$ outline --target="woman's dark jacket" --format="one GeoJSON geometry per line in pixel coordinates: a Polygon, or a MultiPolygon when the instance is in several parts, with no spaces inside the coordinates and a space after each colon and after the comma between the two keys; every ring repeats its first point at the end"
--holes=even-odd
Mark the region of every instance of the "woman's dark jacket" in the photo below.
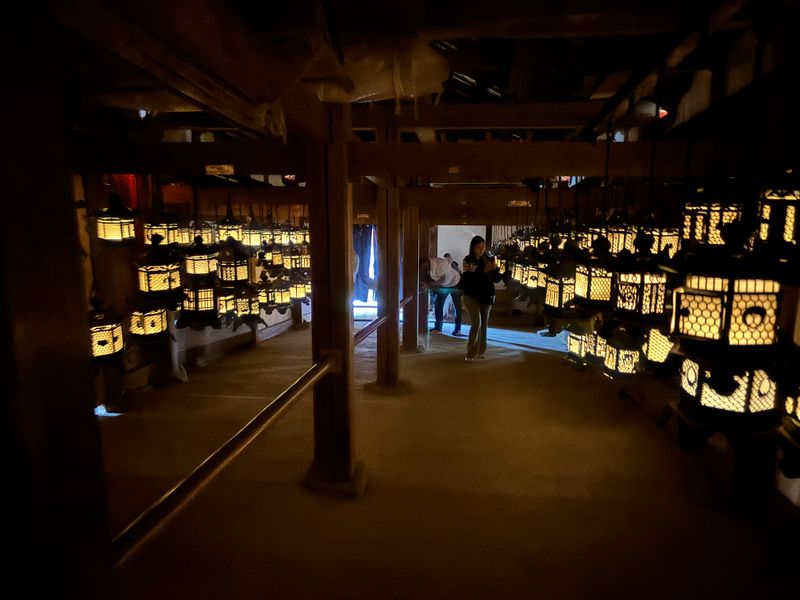
{"type": "Polygon", "coordinates": [[[502,280],[502,276],[498,268],[488,272],[484,272],[484,268],[488,261],[483,257],[476,259],[471,255],[467,255],[463,261],[463,272],[460,282],[459,287],[463,290],[464,294],[473,298],[480,304],[494,304],[495,298],[495,290],[494,283],[502,280]]]}

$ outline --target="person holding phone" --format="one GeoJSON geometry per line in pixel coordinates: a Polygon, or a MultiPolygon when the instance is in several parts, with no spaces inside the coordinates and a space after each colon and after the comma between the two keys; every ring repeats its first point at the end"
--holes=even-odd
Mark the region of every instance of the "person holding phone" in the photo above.
{"type": "Polygon", "coordinates": [[[496,261],[494,255],[486,252],[486,241],[480,236],[476,236],[471,239],[469,253],[463,260],[463,272],[460,283],[464,293],[464,302],[470,316],[471,325],[468,340],[465,361],[470,362],[485,359],[487,340],[486,342],[489,315],[495,300],[495,283],[501,281],[502,277],[496,261]]]}

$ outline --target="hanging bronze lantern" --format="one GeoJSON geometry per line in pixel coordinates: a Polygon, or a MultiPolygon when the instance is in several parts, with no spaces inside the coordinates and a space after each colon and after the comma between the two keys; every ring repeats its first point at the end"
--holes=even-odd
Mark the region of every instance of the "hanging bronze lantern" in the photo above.
{"type": "Polygon", "coordinates": [[[106,242],[122,242],[131,241],[135,238],[134,221],[135,212],[131,209],[123,205],[121,197],[117,193],[113,192],[109,196],[109,206],[98,213],[95,220],[98,238],[106,242]]]}
{"type": "Polygon", "coordinates": [[[672,259],[680,248],[680,231],[676,228],[668,228],[652,226],[643,226],[639,228],[640,232],[652,236],[654,243],[652,249],[653,254],[665,254],[672,259]]]}
{"type": "Polygon", "coordinates": [[[236,310],[235,293],[233,289],[223,289],[225,290],[220,290],[217,299],[217,306],[218,312],[222,315],[231,316],[235,314],[236,310]]]}
{"type": "Polygon", "coordinates": [[[262,224],[253,219],[250,222],[243,226],[242,235],[242,241],[244,246],[251,248],[259,248],[264,240],[265,236],[265,230],[262,224]]]}
{"type": "Polygon", "coordinates": [[[311,260],[310,249],[309,245],[306,243],[300,246],[301,262],[301,269],[307,270],[311,268],[311,260]]]}
{"type": "Polygon", "coordinates": [[[144,242],[147,246],[152,243],[152,236],[159,235],[162,239],[161,243],[166,245],[179,242],[179,226],[177,220],[172,220],[165,216],[160,219],[151,222],[143,224],[143,234],[144,242]]]}
{"type": "Polygon", "coordinates": [[[693,421],[721,426],[736,424],[741,427],[750,427],[758,429],[774,426],[779,418],[777,386],[767,369],[752,361],[749,366],[737,368],[725,363],[689,358],[685,358],[681,366],[681,397],[679,408],[681,412],[693,421]]]}
{"type": "Polygon", "coordinates": [[[201,236],[197,236],[193,244],[185,253],[184,259],[185,271],[188,275],[197,276],[215,276],[217,272],[218,260],[218,251],[217,247],[204,244],[202,240],[201,236]]]}
{"type": "Polygon", "coordinates": [[[716,263],[686,276],[684,287],[676,289],[675,311],[673,317],[673,330],[683,339],[704,342],[712,342],[725,347],[764,347],[777,343],[778,316],[780,292],[780,284],[773,279],[746,276],[758,272],[758,268],[741,270],[739,276],[729,274],[735,269],[734,263],[730,263],[730,269],[724,270],[716,263]],[[704,270],[705,274],[697,274],[704,270]]]}
{"type": "Polygon", "coordinates": [[[606,229],[605,234],[610,243],[610,250],[611,254],[615,255],[624,250],[627,250],[633,254],[635,248],[634,243],[637,234],[637,230],[636,226],[622,223],[616,223],[614,224],[609,224],[606,229]]]}
{"type": "Polygon", "coordinates": [[[192,283],[184,288],[180,314],[176,326],[179,328],[190,327],[194,329],[201,329],[208,326],[219,328],[217,289],[208,278],[193,278],[192,283]]]}
{"type": "Polygon", "coordinates": [[[673,344],[669,337],[661,332],[658,328],[649,328],[645,334],[644,343],[642,347],[642,351],[646,359],[649,363],[658,364],[664,363],[667,359],[673,347],[673,344]]]}
{"type": "Polygon", "coordinates": [[[200,235],[204,244],[211,245],[215,243],[216,239],[216,228],[215,224],[208,222],[196,221],[192,223],[193,239],[200,235]]]}
{"type": "Polygon", "coordinates": [[[220,281],[223,286],[235,287],[238,284],[249,282],[249,255],[244,249],[240,243],[229,238],[227,241],[220,244],[218,259],[218,274],[220,281]]]}
{"type": "Polygon", "coordinates": [[[611,378],[629,377],[637,374],[640,368],[640,344],[635,333],[631,332],[623,325],[618,325],[606,339],[604,363],[604,373],[611,378]]]}
{"type": "Polygon", "coordinates": [[[234,310],[237,316],[241,318],[250,317],[260,318],[260,313],[259,292],[255,287],[247,285],[238,289],[234,295],[234,310]]]}
{"type": "Polygon", "coordinates": [[[160,234],[154,234],[152,238],[152,244],[138,268],[139,291],[154,298],[159,298],[168,303],[174,298],[176,304],[179,297],[174,295],[181,289],[179,256],[175,250],[161,245],[162,240],[160,234]]]}
{"type": "Polygon", "coordinates": [[[602,306],[610,304],[612,288],[612,274],[602,264],[600,260],[590,259],[576,265],[575,284],[575,303],[587,306],[602,306]]]}
{"type": "Polygon", "coordinates": [[[176,236],[176,243],[182,246],[188,246],[192,244],[194,240],[193,229],[190,223],[184,223],[179,223],[178,230],[176,236]]]}
{"type": "Polygon", "coordinates": [[[124,346],[122,319],[111,311],[102,309],[100,302],[96,307],[88,313],[88,318],[92,357],[97,358],[112,356],[122,351],[124,346]]]}
{"type": "Polygon", "coordinates": [[[131,334],[140,338],[149,338],[159,336],[167,331],[168,325],[167,308],[153,308],[151,309],[143,308],[138,310],[134,310],[131,315],[130,332],[131,334]]]}
{"type": "MultiPolygon", "coordinates": [[[[717,202],[690,202],[684,206],[683,217],[682,240],[707,245],[723,245],[724,241],[721,234],[721,230],[724,225],[740,220],[742,215],[742,207],[741,203],[725,204],[717,202]]],[[[700,188],[698,192],[702,194],[704,190],[700,188]]]]}
{"type": "Polygon", "coordinates": [[[765,190],[759,199],[757,238],[757,243],[785,244],[796,245],[798,240],[798,228],[797,220],[800,203],[800,190],[780,189],[775,188],[765,190]]]}
{"type": "Polygon", "coordinates": [[[585,334],[583,342],[585,353],[585,357],[596,366],[601,367],[604,365],[607,344],[605,338],[601,337],[597,332],[592,331],[592,332],[585,334]]]}
{"type": "Polygon", "coordinates": [[[552,264],[547,270],[546,280],[545,301],[544,311],[555,314],[559,314],[571,308],[574,300],[575,292],[575,270],[573,265],[562,262],[552,264]]]}

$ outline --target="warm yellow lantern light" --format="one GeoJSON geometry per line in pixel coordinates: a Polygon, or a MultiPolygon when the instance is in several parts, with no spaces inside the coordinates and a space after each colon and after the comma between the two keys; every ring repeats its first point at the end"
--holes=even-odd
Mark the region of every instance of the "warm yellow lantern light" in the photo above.
{"type": "Polygon", "coordinates": [[[278,266],[284,266],[284,252],[282,247],[276,244],[272,249],[272,265],[277,267],[278,266]]]}
{"type": "Polygon", "coordinates": [[[676,228],[648,227],[641,227],[639,232],[652,236],[654,241],[652,249],[652,252],[656,254],[666,253],[670,258],[674,257],[680,246],[680,231],[676,228]]]}
{"type": "Polygon", "coordinates": [[[582,362],[582,359],[587,355],[587,348],[584,340],[593,334],[582,334],[569,332],[567,342],[568,358],[576,362],[582,362]]]}
{"type": "Polygon", "coordinates": [[[160,235],[163,239],[163,244],[179,243],[178,242],[179,227],[177,222],[153,222],[143,224],[144,243],[148,245],[152,243],[152,235],[160,235]]]}
{"type": "Polygon", "coordinates": [[[687,275],[684,288],[677,290],[673,329],[682,336],[713,341],[722,341],[732,346],[761,346],[774,344],[777,340],[778,300],[781,285],[776,281],[764,279],[742,279],[701,275],[687,275]]]}
{"type": "Polygon", "coordinates": [[[167,310],[163,308],[159,309],[144,311],[134,311],[131,316],[130,333],[134,335],[143,336],[150,336],[157,335],[167,330],[167,310]]]}
{"type": "Polygon", "coordinates": [[[250,223],[243,227],[242,236],[242,241],[245,246],[253,248],[257,248],[260,247],[264,238],[264,229],[262,225],[252,220],[250,223]]]}
{"type": "Polygon", "coordinates": [[[214,244],[216,237],[216,229],[214,224],[206,222],[194,222],[192,228],[193,237],[200,236],[202,239],[203,244],[208,245],[214,244]]]}
{"type": "Polygon", "coordinates": [[[89,312],[89,327],[92,350],[92,357],[101,357],[113,355],[121,351],[124,346],[122,323],[120,319],[109,313],[98,310],[89,312]]]}
{"type": "Polygon", "coordinates": [[[105,242],[121,242],[133,240],[135,236],[134,223],[134,213],[130,208],[123,206],[121,197],[116,193],[109,194],[109,207],[100,211],[96,219],[97,237],[105,242]]]}
{"type": "Polygon", "coordinates": [[[653,316],[662,314],[664,310],[666,287],[666,275],[662,273],[642,272],[620,272],[615,274],[614,281],[614,306],[618,310],[634,313],[643,316],[653,316]]]}
{"type": "Polygon", "coordinates": [[[777,395],[776,384],[765,370],[758,369],[748,370],[742,373],[731,375],[731,393],[722,394],[708,383],[712,380],[712,371],[691,359],[685,358],[681,367],[681,388],[688,398],[703,407],[732,413],[745,414],[760,413],[776,409],[777,395]]]}
{"type": "Polygon", "coordinates": [[[757,233],[759,242],[775,241],[796,244],[798,240],[797,221],[797,211],[800,204],[800,190],[767,189],[763,194],[760,200],[758,209],[759,225],[757,233]]]}
{"type": "Polygon", "coordinates": [[[181,285],[180,278],[180,265],[177,263],[162,265],[143,265],[138,268],[139,290],[145,293],[162,292],[166,292],[179,289],[181,285]]]}
{"type": "Polygon", "coordinates": [[[234,308],[235,312],[238,317],[256,317],[260,316],[260,308],[259,295],[258,291],[254,288],[247,286],[235,294],[234,301],[234,308]]]}
{"type": "Polygon", "coordinates": [[[601,337],[596,333],[584,334],[584,340],[583,342],[585,351],[585,355],[593,358],[597,361],[602,362],[605,357],[607,345],[606,339],[601,337]]]}
{"type": "Polygon", "coordinates": [[[742,204],[736,204],[725,205],[718,203],[690,203],[684,207],[683,218],[682,239],[687,240],[693,240],[702,244],[719,245],[724,243],[721,234],[721,227],[727,224],[741,219],[742,213],[742,204]]]}
{"type": "Polygon", "coordinates": [[[300,299],[305,298],[305,282],[296,282],[291,284],[290,291],[290,299],[300,299]]]}
{"type": "Polygon", "coordinates": [[[176,238],[176,243],[183,246],[187,246],[193,244],[193,232],[192,228],[190,224],[180,224],[177,231],[176,238]]]}
{"type": "Polygon", "coordinates": [[[664,363],[667,359],[672,349],[673,344],[668,337],[655,328],[651,328],[646,335],[642,350],[648,361],[655,363],[664,363]]]}
{"type": "Polygon", "coordinates": [[[800,423],[800,394],[795,396],[787,396],[785,400],[784,405],[785,414],[790,417],[794,421],[800,423]]]}
{"type": "Polygon", "coordinates": [[[306,296],[311,296],[312,290],[312,285],[310,279],[308,279],[305,284],[305,292],[306,296]]]}
{"type": "Polygon", "coordinates": [[[605,369],[611,374],[631,375],[636,373],[639,357],[639,352],[635,350],[617,348],[610,344],[608,344],[605,351],[604,364],[605,369]]]}
{"type": "Polygon", "coordinates": [[[573,301],[575,294],[575,277],[565,276],[546,275],[545,306],[557,309],[561,309],[566,308],[569,303],[573,301]]]}
{"type": "Polygon", "coordinates": [[[601,266],[579,264],[576,266],[575,287],[575,295],[577,299],[593,302],[608,302],[611,300],[612,282],[612,277],[611,273],[601,266]]]}
{"type": "Polygon", "coordinates": [[[234,313],[236,308],[235,299],[233,291],[227,290],[220,293],[217,299],[217,307],[220,314],[234,313]]]}
{"type": "Polygon", "coordinates": [[[633,253],[635,251],[634,242],[636,235],[636,227],[631,225],[621,224],[616,224],[607,226],[606,235],[611,245],[610,252],[615,255],[623,250],[627,250],[633,253]]]}
{"type": "Polygon", "coordinates": [[[196,312],[217,311],[217,306],[215,299],[215,290],[211,287],[199,287],[197,288],[185,288],[182,304],[182,310],[187,311],[196,312]]]}

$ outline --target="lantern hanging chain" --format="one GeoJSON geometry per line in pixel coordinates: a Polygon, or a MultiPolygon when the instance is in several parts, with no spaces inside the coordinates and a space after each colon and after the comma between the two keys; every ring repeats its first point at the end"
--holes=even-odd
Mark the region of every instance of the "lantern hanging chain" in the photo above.
{"type": "Polygon", "coordinates": [[[745,221],[748,217],[756,222],[758,206],[758,182],[761,175],[761,163],[758,150],[759,132],[763,125],[763,110],[759,113],[762,108],[763,82],[763,66],[765,53],[766,39],[765,31],[767,10],[765,5],[772,2],[755,2],[753,7],[756,12],[753,28],[756,36],[756,44],[754,50],[753,80],[752,87],[753,91],[750,109],[751,115],[748,147],[751,152],[745,152],[746,163],[742,167],[750,174],[745,206],[745,221]]]}
{"type": "Polygon", "coordinates": [[[604,171],[604,191],[601,205],[603,214],[605,215],[609,207],[609,177],[610,159],[612,136],[612,122],[610,117],[607,122],[606,143],[606,151],[604,171]]]}
{"type": "Polygon", "coordinates": [[[662,81],[665,69],[663,63],[659,68],[655,88],[656,93],[655,98],[655,112],[652,132],[650,168],[649,177],[649,197],[648,202],[649,216],[654,218],[655,204],[655,178],[657,151],[657,147],[660,136],[660,115],[662,99],[663,87],[662,81]]]}
{"type": "Polygon", "coordinates": [[[539,187],[537,187],[536,192],[536,196],[534,216],[534,228],[535,230],[538,226],[539,203],[540,199],[540,191],[541,191],[539,187]]]}

